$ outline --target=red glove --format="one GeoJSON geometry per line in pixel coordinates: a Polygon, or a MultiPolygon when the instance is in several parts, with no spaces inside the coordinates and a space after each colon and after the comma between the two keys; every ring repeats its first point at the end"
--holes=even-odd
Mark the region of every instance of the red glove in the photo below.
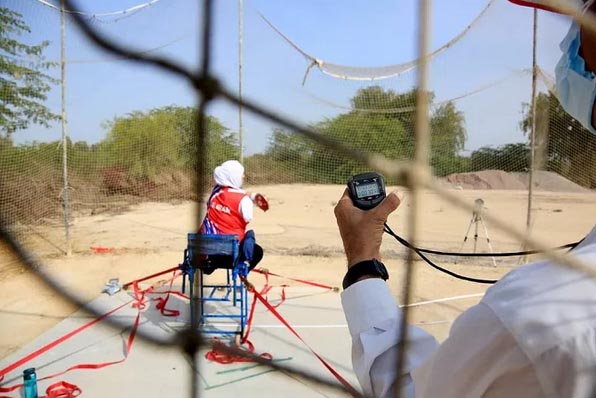
{"type": "Polygon", "coordinates": [[[261,210],[266,211],[269,209],[269,204],[267,198],[263,195],[259,193],[256,193],[254,197],[254,202],[261,210]]]}

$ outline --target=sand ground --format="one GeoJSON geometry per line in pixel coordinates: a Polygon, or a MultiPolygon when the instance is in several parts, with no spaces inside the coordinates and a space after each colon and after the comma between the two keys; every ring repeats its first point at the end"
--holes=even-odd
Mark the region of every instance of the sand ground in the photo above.
{"type": "MultiPolygon", "coordinates": [[[[28,236],[26,245],[40,260],[42,267],[68,288],[72,289],[88,301],[97,297],[108,279],[116,277],[125,282],[172,267],[181,262],[186,242],[186,233],[195,229],[196,205],[190,202],[176,203],[145,203],[120,214],[105,214],[74,218],[71,231],[73,254],[66,258],[55,248],[64,246],[64,233],[59,224],[34,228],[28,236]],[[92,252],[91,247],[109,248],[110,252],[104,254],[92,252]]],[[[343,186],[297,185],[249,187],[268,196],[271,208],[267,213],[255,210],[255,219],[251,225],[266,253],[261,266],[279,274],[338,286],[345,271],[345,261],[332,209],[343,191],[343,186]]],[[[0,358],[4,358],[74,312],[76,308],[46,286],[0,247],[0,358]]],[[[532,235],[553,246],[579,240],[591,229],[596,219],[596,193],[535,192],[532,206],[532,235]]],[[[421,199],[420,246],[451,251],[459,251],[472,217],[471,212],[458,209],[434,193],[424,192],[421,199]]],[[[418,260],[415,264],[412,302],[416,302],[484,292],[487,286],[457,280],[434,270],[418,260]]],[[[479,198],[484,199],[486,207],[484,211],[521,229],[526,226],[527,193],[523,191],[471,190],[454,190],[456,194],[470,203],[479,198]]],[[[412,309],[411,318],[441,340],[447,336],[451,322],[464,310],[477,302],[479,297],[471,297],[412,309]]],[[[497,259],[497,266],[493,268],[491,259],[453,262],[452,258],[434,258],[449,269],[471,276],[496,279],[521,263],[519,258],[497,259]]],[[[402,292],[405,250],[387,235],[383,244],[384,261],[391,272],[390,284],[396,296],[402,292]]],[[[479,225],[477,251],[488,252],[485,225],[494,251],[518,250],[521,246],[513,238],[488,222],[479,225]]],[[[387,222],[399,234],[407,238],[407,222],[410,205],[407,195],[406,200],[387,222]]],[[[463,251],[472,251],[474,244],[473,224],[463,251]]]]}

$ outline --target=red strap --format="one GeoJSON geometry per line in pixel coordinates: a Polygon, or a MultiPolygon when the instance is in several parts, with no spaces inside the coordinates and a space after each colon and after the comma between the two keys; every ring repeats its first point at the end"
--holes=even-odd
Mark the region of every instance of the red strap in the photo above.
{"type": "MultiPolygon", "coordinates": [[[[132,346],[136,333],[140,319],[141,310],[146,307],[145,293],[153,289],[153,287],[143,290],[138,289],[138,281],[133,281],[135,301],[132,306],[139,309],[128,339],[124,357],[120,360],[95,364],[83,364],[75,365],[61,372],[38,379],[40,381],[56,377],[64,374],[72,370],[81,369],[98,369],[120,363],[126,360],[132,346]]],[[[44,353],[73,336],[79,333],[102,320],[111,314],[131,303],[132,300],[121,305],[86,324],[76,329],[56,340],[37,350],[18,361],[0,371],[0,380],[6,374],[19,367],[34,358],[44,353]]],[[[0,392],[4,393],[13,391],[18,388],[22,387],[22,383],[8,387],[0,387],[0,392]]]]}
{"type": "Polygon", "coordinates": [[[157,298],[158,303],[157,303],[156,307],[160,312],[164,316],[173,317],[171,316],[176,316],[180,315],[180,311],[176,310],[166,309],[166,305],[169,299],[173,281],[182,274],[175,271],[171,279],[169,280],[170,284],[169,288],[167,292],[159,292],[162,293],[167,293],[165,298],[161,297],[157,298]]]}
{"type": "Polygon", "coordinates": [[[248,341],[248,338],[250,334],[253,318],[256,305],[257,301],[253,299],[251,305],[251,306],[248,317],[246,331],[243,337],[242,338],[241,344],[248,341]]]}
{"type": "MultiPolygon", "coordinates": [[[[246,331],[242,338],[241,343],[247,342],[250,334],[256,303],[257,301],[253,298],[247,321],[246,331]]],[[[264,274],[266,280],[265,284],[261,290],[260,294],[265,297],[272,288],[273,287],[268,285],[269,279],[267,274],[264,274]]],[[[281,301],[273,307],[276,308],[280,306],[286,299],[285,290],[286,285],[282,285],[283,287],[281,295],[281,301]]],[[[254,290],[254,286],[246,281],[248,280],[243,280],[243,282],[249,291],[254,290]]]]}
{"type": "MultiPolygon", "coordinates": [[[[85,324],[26,356],[14,363],[0,370],[0,383],[4,378],[4,376],[12,371],[67,340],[73,336],[85,330],[99,322],[120,309],[133,302],[133,306],[139,309],[127,342],[125,353],[122,359],[115,361],[93,364],[83,364],[75,365],[61,372],[38,379],[40,381],[56,377],[64,374],[72,370],[81,369],[99,369],[119,363],[124,362],[130,352],[138,327],[140,319],[140,311],[146,307],[146,302],[145,295],[150,293],[157,294],[151,291],[155,288],[152,286],[144,290],[139,289],[138,282],[144,280],[169,272],[174,271],[174,275],[170,280],[170,290],[174,279],[181,275],[175,272],[178,268],[176,267],[160,273],[151,275],[147,277],[132,282],[126,285],[132,284],[134,288],[134,295],[135,299],[127,302],[105,313],[99,317],[85,324]]],[[[82,392],[77,386],[63,381],[60,381],[49,386],[46,391],[47,398],[65,398],[76,397],[82,392]]],[[[159,297],[157,305],[163,315],[170,316],[178,315],[176,310],[169,310],[165,308],[170,293],[186,297],[182,293],[169,291],[165,292],[160,292],[169,294],[165,299],[159,297]]],[[[11,392],[23,386],[24,384],[20,383],[9,387],[0,387],[0,393],[6,393],[11,392]]],[[[0,398],[11,398],[3,395],[0,398]]]]}
{"type": "MultiPolygon", "coordinates": [[[[76,397],[82,393],[81,389],[77,386],[73,384],[64,381],[60,381],[52,384],[46,388],[46,396],[41,396],[38,398],[72,398],[76,397]]],[[[12,397],[2,395],[0,398],[10,398],[12,397]]],[[[17,388],[23,386],[20,383],[17,388]]]]}
{"type": "Polygon", "coordinates": [[[123,288],[126,289],[135,283],[141,282],[170,272],[180,269],[176,266],[166,270],[153,274],[150,275],[134,281],[132,281],[123,285],[123,288]]]}
{"type": "MultiPolygon", "coordinates": [[[[60,381],[51,385],[47,387],[46,392],[46,398],[71,398],[76,397],[82,393],[81,389],[77,386],[73,384],[68,383],[64,381],[60,381]]],[[[39,398],[44,398],[43,396],[39,398]]]]}
{"type": "Polygon", "coordinates": [[[293,278],[283,276],[278,274],[272,273],[267,270],[259,269],[254,269],[250,272],[257,272],[262,274],[266,276],[266,277],[268,281],[268,275],[270,275],[290,280],[309,285],[326,289],[335,289],[335,287],[311,281],[293,278]]]}
{"type": "MultiPolygon", "coordinates": [[[[7,374],[26,363],[62,343],[77,334],[99,322],[120,309],[131,303],[131,300],[105,313],[99,317],[85,324],[54,341],[44,346],[24,357],[18,361],[0,370],[0,380],[7,374]]],[[[5,392],[1,389],[0,387],[0,392],[5,392]]]]}
{"type": "MultiPolygon", "coordinates": [[[[75,365],[63,371],[38,379],[39,381],[53,378],[64,374],[70,371],[78,369],[99,369],[116,364],[124,362],[127,358],[132,346],[135,337],[139,322],[141,312],[138,310],[137,315],[128,339],[124,356],[122,359],[115,361],[92,364],[81,364],[75,365]]],[[[14,390],[20,387],[22,387],[22,383],[10,387],[6,387],[0,388],[0,392],[9,392],[14,390]]]]}
{"type": "MultiPolygon", "coordinates": [[[[219,339],[214,339],[215,341],[212,347],[212,349],[205,354],[205,358],[211,361],[222,364],[227,364],[243,362],[254,362],[254,360],[238,355],[230,354],[220,349],[223,347],[226,347],[226,345],[218,340],[219,339]]],[[[251,342],[247,340],[243,340],[239,346],[232,346],[235,348],[240,349],[245,352],[253,354],[254,350],[254,346],[251,342]],[[244,344],[247,347],[243,347],[244,344]]],[[[258,356],[264,359],[271,360],[272,358],[271,354],[265,352],[258,356]]]]}
{"type": "Polygon", "coordinates": [[[179,291],[171,290],[167,290],[165,291],[151,292],[147,292],[147,294],[154,295],[168,294],[184,298],[185,299],[190,300],[190,298],[188,295],[184,294],[179,291]]]}
{"type": "MultiPolygon", "coordinates": [[[[262,295],[253,288],[252,288],[255,298],[262,302],[268,310],[302,342],[306,345],[306,346],[319,360],[331,373],[350,393],[354,397],[359,397],[361,396],[348,381],[339,374],[336,370],[331,367],[325,359],[324,359],[309,346],[306,342],[296,331],[277,311],[262,295]]],[[[245,280],[244,278],[241,279],[245,280]]]]}
{"type": "MultiPolygon", "coordinates": [[[[268,293],[272,290],[274,286],[270,286],[269,283],[269,277],[270,273],[267,271],[263,271],[265,272],[259,272],[264,275],[265,279],[265,284],[261,290],[260,293],[267,301],[269,301],[268,297],[268,293]]],[[[286,299],[285,288],[289,286],[284,284],[285,285],[281,285],[282,289],[280,302],[273,307],[276,308],[280,306],[286,299]]],[[[248,286],[250,291],[250,284],[246,286],[248,286]]],[[[278,275],[272,274],[270,274],[276,276],[278,275]]]]}

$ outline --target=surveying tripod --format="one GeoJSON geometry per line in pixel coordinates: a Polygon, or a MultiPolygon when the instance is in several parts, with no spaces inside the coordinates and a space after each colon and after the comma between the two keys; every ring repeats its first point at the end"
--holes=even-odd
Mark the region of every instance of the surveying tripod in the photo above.
{"type": "MultiPolygon", "coordinates": [[[[459,252],[462,253],[465,243],[467,242],[469,233],[473,224],[474,226],[474,240],[473,253],[476,253],[477,248],[478,234],[479,224],[482,224],[488,246],[490,252],[493,253],[493,251],[488,232],[487,228],[482,218],[482,212],[484,208],[484,200],[479,198],[475,200],[475,204],[472,216],[459,252]]],[[[493,266],[497,267],[496,266],[496,262],[494,257],[492,257],[493,266]]],[[[458,257],[455,257],[454,263],[457,263],[458,257]]]]}

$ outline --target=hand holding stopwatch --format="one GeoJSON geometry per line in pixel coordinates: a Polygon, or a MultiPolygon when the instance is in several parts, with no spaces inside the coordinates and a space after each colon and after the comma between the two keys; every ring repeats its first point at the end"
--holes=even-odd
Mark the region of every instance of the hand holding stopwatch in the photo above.
{"type": "Polygon", "coordinates": [[[375,207],[383,201],[386,196],[384,179],[382,175],[374,172],[367,172],[350,177],[347,183],[350,198],[356,207],[363,210],[369,210],[375,207]]]}

